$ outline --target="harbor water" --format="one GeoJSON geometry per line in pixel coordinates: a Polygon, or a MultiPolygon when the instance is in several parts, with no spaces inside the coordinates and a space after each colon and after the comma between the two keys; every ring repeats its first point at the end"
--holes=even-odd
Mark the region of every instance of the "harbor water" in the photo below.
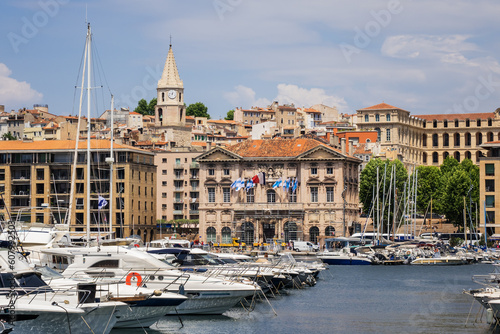
{"type": "Polygon", "coordinates": [[[323,272],[316,286],[297,290],[288,290],[282,295],[270,299],[270,305],[264,302],[257,303],[253,311],[249,312],[243,308],[236,308],[220,316],[198,316],[166,317],[150,328],[143,330],[112,330],[112,334],[125,333],[206,333],[232,334],[261,333],[286,334],[309,333],[492,333],[500,333],[486,324],[486,315],[482,313],[483,308],[469,296],[461,293],[465,290],[481,287],[471,280],[472,275],[486,274],[493,271],[492,265],[476,264],[474,265],[449,266],[330,266],[328,270],[323,272]]]}

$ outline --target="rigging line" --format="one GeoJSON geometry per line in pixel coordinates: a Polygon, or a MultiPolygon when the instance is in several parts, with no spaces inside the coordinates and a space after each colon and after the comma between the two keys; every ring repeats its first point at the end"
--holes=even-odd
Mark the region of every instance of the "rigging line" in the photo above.
{"type": "Polygon", "coordinates": [[[104,81],[107,86],[110,95],[113,95],[109,84],[107,79],[106,74],[103,69],[103,67],[100,56],[99,51],[97,47],[97,45],[94,41],[94,44],[95,54],[97,58],[97,62],[101,69],[103,77],[104,77],[104,81]]]}

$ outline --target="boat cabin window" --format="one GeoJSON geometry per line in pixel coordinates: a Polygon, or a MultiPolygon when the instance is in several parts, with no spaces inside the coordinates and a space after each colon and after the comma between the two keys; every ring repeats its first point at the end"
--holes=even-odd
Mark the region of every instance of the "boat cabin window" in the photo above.
{"type": "Polygon", "coordinates": [[[111,268],[118,268],[119,262],[119,260],[102,260],[91,265],[90,267],[111,268]]]}
{"type": "Polygon", "coordinates": [[[33,273],[27,273],[25,274],[17,275],[17,279],[19,283],[20,287],[27,287],[34,288],[45,287],[47,288],[43,290],[45,291],[53,291],[47,285],[37,274],[33,273]]]}

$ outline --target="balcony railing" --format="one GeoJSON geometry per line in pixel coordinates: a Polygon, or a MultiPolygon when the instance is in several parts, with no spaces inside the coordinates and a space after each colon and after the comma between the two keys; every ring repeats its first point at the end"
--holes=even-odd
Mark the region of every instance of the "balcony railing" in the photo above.
{"type": "Polygon", "coordinates": [[[235,211],[240,210],[248,211],[251,210],[303,210],[304,208],[303,203],[280,203],[276,202],[274,203],[233,203],[233,207],[235,211]]]}
{"type": "Polygon", "coordinates": [[[173,215],[182,215],[183,214],[183,210],[173,210],[173,215]]]}
{"type": "Polygon", "coordinates": [[[189,214],[192,215],[197,214],[195,215],[199,214],[199,210],[189,210],[189,214]]]}
{"type": "Polygon", "coordinates": [[[183,201],[183,199],[181,198],[174,198],[174,203],[182,203],[183,201]]]}
{"type": "Polygon", "coordinates": [[[174,191],[176,192],[183,191],[183,187],[175,187],[174,191]]]}

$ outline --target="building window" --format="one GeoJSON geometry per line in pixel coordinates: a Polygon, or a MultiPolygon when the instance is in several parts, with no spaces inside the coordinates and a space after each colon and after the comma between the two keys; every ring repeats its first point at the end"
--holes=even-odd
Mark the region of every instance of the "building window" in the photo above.
{"type": "Polygon", "coordinates": [[[226,168],[226,169],[223,170],[224,177],[225,176],[229,176],[230,174],[230,170],[226,168]]]}
{"type": "Polygon", "coordinates": [[[215,203],[215,188],[211,187],[209,188],[208,189],[208,202],[211,203],[215,203]]]}
{"type": "Polygon", "coordinates": [[[311,202],[318,202],[318,187],[312,187],[310,188],[311,196],[311,202]]]}
{"type": "Polygon", "coordinates": [[[206,230],[206,234],[207,242],[210,242],[215,243],[216,241],[216,229],[213,227],[208,227],[206,230]]]}
{"type": "Polygon", "coordinates": [[[311,175],[317,175],[318,173],[317,168],[315,167],[311,167],[311,175]]]}
{"type": "Polygon", "coordinates": [[[391,116],[392,115],[388,114],[386,116],[386,121],[389,122],[391,121],[391,116]]]}
{"type": "Polygon", "coordinates": [[[210,176],[214,176],[215,174],[215,169],[211,168],[212,169],[208,169],[208,175],[210,176]]]}
{"type": "Polygon", "coordinates": [[[443,147],[448,147],[449,145],[449,134],[445,133],[443,135],[443,147]]]}
{"type": "Polygon", "coordinates": [[[495,171],[494,164],[485,164],[485,175],[488,176],[493,176],[495,175],[495,171]]]}
{"type": "Polygon", "coordinates": [[[254,188],[250,188],[249,190],[248,188],[246,195],[246,199],[247,203],[254,203],[254,188]]]}
{"type": "Polygon", "coordinates": [[[468,119],[467,118],[465,122],[466,126],[466,127],[470,127],[470,120],[468,119]]]}
{"type": "Polygon", "coordinates": [[[390,142],[391,140],[391,129],[386,129],[386,141],[390,142]]]}
{"type": "Polygon", "coordinates": [[[326,187],[326,202],[330,202],[328,203],[334,202],[334,187],[326,187]]]}
{"type": "Polygon", "coordinates": [[[330,175],[333,174],[333,167],[327,167],[326,170],[326,174],[330,175]]]}
{"type": "Polygon", "coordinates": [[[437,120],[434,120],[433,123],[433,128],[437,128],[437,120]]]}
{"type": "Polygon", "coordinates": [[[223,190],[223,202],[226,203],[230,203],[231,199],[230,201],[230,187],[224,187],[223,190]]]}
{"type": "Polygon", "coordinates": [[[270,203],[275,203],[276,201],[276,192],[273,190],[268,190],[267,193],[267,202],[270,203]]]}
{"type": "Polygon", "coordinates": [[[422,156],[422,160],[425,165],[427,162],[427,153],[424,152],[422,156]]]}
{"type": "Polygon", "coordinates": [[[296,203],[297,201],[297,192],[292,190],[291,188],[288,193],[288,201],[291,203],[296,203]]]}
{"type": "Polygon", "coordinates": [[[488,208],[494,208],[495,206],[495,196],[493,195],[486,195],[485,198],[485,207],[488,208]]]}
{"type": "Polygon", "coordinates": [[[486,222],[489,223],[495,223],[495,212],[497,211],[487,211],[486,214],[486,222]]]}
{"type": "Polygon", "coordinates": [[[494,192],[495,190],[495,180],[491,179],[486,179],[485,182],[485,191],[488,192],[494,192]]]}
{"type": "Polygon", "coordinates": [[[224,244],[232,244],[232,242],[231,229],[228,227],[223,227],[221,231],[221,242],[224,244]]]}
{"type": "Polygon", "coordinates": [[[444,128],[447,128],[448,126],[448,120],[444,120],[443,123],[444,128]]]}
{"type": "Polygon", "coordinates": [[[162,163],[167,163],[167,158],[162,158],[162,163]]]}
{"type": "Polygon", "coordinates": [[[380,142],[381,138],[381,129],[379,128],[375,128],[375,129],[377,132],[377,142],[380,142]]]}
{"type": "Polygon", "coordinates": [[[455,121],[455,127],[458,128],[459,126],[459,120],[457,119],[455,119],[454,123],[455,121]]]}
{"type": "Polygon", "coordinates": [[[460,135],[461,134],[458,133],[454,134],[454,145],[455,147],[459,147],[460,145],[460,135]]]}
{"type": "Polygon", "coordinates": [[[167,193],[165,192],[162,193],[162,198],[167,198],[167,193]]]}
{"type": "Polygon", "coordinates": [[[162,186],[167,186],[167,181],[162,181],[162,186]]]}
{"type": "Polygon", "coordinates": [[[379,114],[376,114],[375,117],[375,121],[378,122],[380,121],[380,117],[379,114]]]}
{"type": "Polygon", "coordinates": [[[365,122],[369,122],[369,115],[365,115],[365,122]]]}
{"type": "Polygon", "coordinates": [[[481,119],[477,119],[476,123],[477,127],[480,127],[481,125],[481,119]]]}
{"type": "Polygon", "coordinates": [[[438,163],[438,154],[437,152],[433,152],[432,156],[433,162],[434,163],[438,163]]]}
{"type": "Polygon", "coordinates": [[[490,118],[488,118],[488,126],[491,127],[492,125],[492,119],[490,118]]]}
{"type": "Polygon", "coordinates": [[[424,134],[422,136],[422,145],[423,147],[427,147],[427,136],[428,135],[424,134]]]}
{"type": "Polygon", "coordinates": [[[437,147],[438,145],[438,136],[437,134],[433,134],[432,139],[432,143],[433,147],[437,147]]]}

